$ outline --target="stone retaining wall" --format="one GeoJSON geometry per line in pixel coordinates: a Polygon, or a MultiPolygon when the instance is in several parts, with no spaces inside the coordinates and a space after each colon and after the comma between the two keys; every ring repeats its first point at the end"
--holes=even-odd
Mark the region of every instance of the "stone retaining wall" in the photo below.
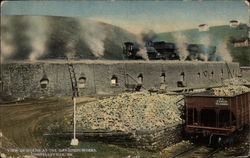
{"type": "MultiPolygon", "coordinates": [[[[151,131],[137,131],[129,133],[129,132],[114,131],[110,132],[106,131],[92,132],[81,131],[81,133],[78,129],[76,136],[80,141],[101,141],[109,144],[113,144],[125,147],[136,148],[151,151],[159,151],[170,145],[180,142],[182,140],[182,136],[183,126],[181,122],[177,122],[168,126],[167,127],[151,131]]],[[[65,138],[66,137],[70,139],[72,138],[72,131],[69,131],[71,132],[57,134],[57,137],[61,137],[65,138]]],[[[54,136],[56,135],[51,135],[54,136]]]]}
{"type": "MultiPolygon", "coordinates": [[[[137,84],[140,74],[143,78],[143,82],[142,84],[145,89],[151,89],[149,88],[160,89],[163,83],[169,89],[173,89],[178,88],[178,81],[182,81],[186,86],[209,85],[221,83],[222,79],[225,79],[240,75],[239,63],[211,62],[179,61],[100,61],[89,61],[81,60],[79,61],[69,61],[73,65],[78,85],[80,82],[80,78],[85,77],[86,81],[85,86],[79,89],[80,96],[89,95],[114,95],[125,91],[128,84],[137,84]],[[111,79],[114,75],[117,79],[117,84],[113,85],[111,83],[111,79]],[[165,78],[163,82],[162,75],[165,74],[165,78]]],[[[43,61],[31,62],[27,61],[11,62],[5,62],[3,65],[3,82],[1,91],[7,95],[19,98],[31,98],[45,96],[72,96],[72,90],[70,76],[67,65],[68,61],[57,60],[58,61],[43,61]],[[41,88],[41,80],[45,75],[49,81],[46,88],[41,88]]]]}

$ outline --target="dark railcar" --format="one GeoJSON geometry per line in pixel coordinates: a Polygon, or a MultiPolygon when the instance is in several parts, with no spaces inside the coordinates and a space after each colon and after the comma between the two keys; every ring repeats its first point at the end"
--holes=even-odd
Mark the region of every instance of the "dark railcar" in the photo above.
{"type": "Polygon", "coordinates": [[[228,136],[245,126],[250,124],[250,92],[248,92],[233,96],[216,96],[212,95],[212,92],[203,92],[203,93],[188,95],[185,96],[185,132],[188,134],[201,134],[209,136],[209,135],[228,136]]]}
{"type": "MultiPolygon", "coordinates": [[[[146,56],[147,54],[149,60],[160,60],[158,59],[167,60],[180,60],[180,50],[175,43],[168,42],[162,41],[158,41],[152,42],[154,41],[148,41],[145,45],[145,46],[140,45],[139,43],[133,42],[126,42],[124,43],[123,52],[125,56],[125,58],[130,59],[143,59],[141,54],[139,53],[146,53],[146,56]]],[[[188,55],[186,59],[184,60],[192,60],[211,61],[222,60],[215,54],[216,50],[216,46],[207,46],[200,44],[186,44],[186,50],[188,51],[188,55]]]]}
{"type": "Polygon", "coordinates": [[[160,42],[153,42],[153,46],[159,54],[161,59],[176,60],[180,59],[179,55],[178,50],[175,43],[173,43],[162,41],[158,41],[160,42]]]}
{"type": "Polygon", "coordinates": [[[159,59],[167,60],[165,59],[172,60],[178,60],[179,58],[179,56],[176,45],[173,43],[171,43],[163,41],[155,42],[149,41],[144,45],[146,46],[142,46],[135,42],[126,42],[124,43],[123,52],[125,56],[125,58],[132,59],[143,59],[140,54],[140,51],[146,51],[147,55],[149,60],[161,60],[159,59]],[[141,50],[144,49],[146,50],[141,50]]]}
{"type": "Polygon", "coordinates": [[[211,61],[209,60],[217,60],[217,56],[215,55],[216,51],[216,47],[214,46],[207,46],[200,44],[188,44],[187,46],[187,50],[189,53],[189,55],[188,55],[186,60],[200,60],[202,61],[207,60],[211,61]]]}
{"type": "Polygon", "coordinates": [[[139,53],[140,48],[139,44],[138,44],[134,42],[125,42],[124,45],[123,49],[123,53],[125,56],[125,58],[137,60],[135,59],[142,59],[142,57],[137,55],[138,51],[139,53]]]}

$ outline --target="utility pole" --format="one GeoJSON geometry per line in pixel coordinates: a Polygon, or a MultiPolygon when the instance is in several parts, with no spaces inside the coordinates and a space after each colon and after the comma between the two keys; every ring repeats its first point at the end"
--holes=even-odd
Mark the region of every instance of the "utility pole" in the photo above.
{"type": "Polygon", "coordinates": [[[74,129],[73,133],[74,131],[73,139],[71,141],[71,145],[73,146],[77,146],[78,144],[78,139],[76,137],[76,98],[75,95],[73,99],[74,105],[74,129]]]}
{"type": "Polygon", "coordinates": [[[71,145],[73,146],[77,146],[79,142],[77,138],[76,137],[76,99],[79,95],[78,91],[78,87],[76,77],[74,68],[73,64],[71,64],[70,65],[69,60],[67,57],[68,63],[68,68],[71,82],[72,90],[73,95],[71,96],[73,97],[74,111],[73,110],[74,114],[73,114],[74,116],[73,121],[74,125],[72,126],[74,126],[73,133],[73,139],[71,139],[71,145]]]}

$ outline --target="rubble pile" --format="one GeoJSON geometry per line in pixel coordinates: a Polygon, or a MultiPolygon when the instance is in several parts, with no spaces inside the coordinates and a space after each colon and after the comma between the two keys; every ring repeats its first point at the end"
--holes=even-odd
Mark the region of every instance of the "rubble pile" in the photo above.
{"type": "Polygon", "coordinates": [[[110,131],[123,131],[146,130],[153,130],[181,120],[179,110],[180,104],[176,103],[181,100],[183,103],[182,96],[160,94],[144,92],[137,92],[135,93],[124,93],[117,96],[111,97],[93,102],[83,105],[78,106],[76,116],[77,124],[78,128],[85,129],[107,130],[110,131]]]}
{"type": "Polygon", "coordinates": [[[224,81],[223,80],[223,85],[224,87],[217,88],[213,88],[214,94],[214,95],[219,96],[231,96],[236,95],[250,91],[250,89],[247,87],[243,85],[245,84],[249,84],[249,82],[241,78],[231,78],[233,79],[228,79],[224,81]]]}
{"type": "Polygon", "coordinates": [[[223,85],[226,86],[235,85],[233,86],[239,85],[250,84],[250,82],[242,78],[230,78],[232,79],[227,79],[223,81],[223,85]]]}

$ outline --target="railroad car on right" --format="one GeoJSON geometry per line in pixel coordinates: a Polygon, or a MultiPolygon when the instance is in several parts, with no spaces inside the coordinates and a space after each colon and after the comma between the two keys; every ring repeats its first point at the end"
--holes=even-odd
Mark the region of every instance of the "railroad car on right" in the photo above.
{"type": "Polygon", "coordinates": [[[249,89],[250,88],[246,87],[239,93],[233,90],[231,91],[224,91],[220,89],[216,89],[193,94],[185,95],[185,113],[184,117],[185,121],[185,133],[193,138],[196,137],[207,137],[210,144],[212,137],[216,137],[216,141],[220,142],[226,138],[229,138],[236,133],[245,127],[249,126],[250,122],[250,94],[249,89]]]}

